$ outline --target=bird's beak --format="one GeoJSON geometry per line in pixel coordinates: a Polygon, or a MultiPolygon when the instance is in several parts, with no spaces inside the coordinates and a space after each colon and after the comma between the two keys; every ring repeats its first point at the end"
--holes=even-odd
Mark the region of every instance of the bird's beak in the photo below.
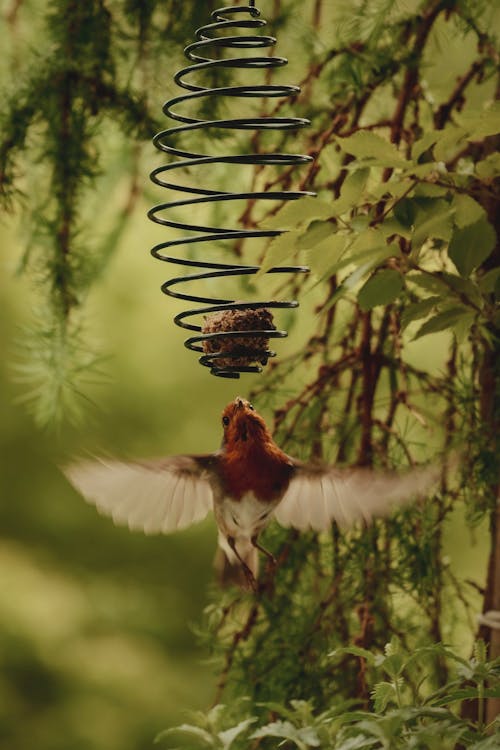
{"type": "Polygon", "coordinates": [[[248,423],[247,418],[249,411],[247,407],[248,403],[246,400],[240,397],[237,397],[234,402],[239,417],[238,421],[239,437],[242,441],[246,442],[248,438],[248,423]]]}

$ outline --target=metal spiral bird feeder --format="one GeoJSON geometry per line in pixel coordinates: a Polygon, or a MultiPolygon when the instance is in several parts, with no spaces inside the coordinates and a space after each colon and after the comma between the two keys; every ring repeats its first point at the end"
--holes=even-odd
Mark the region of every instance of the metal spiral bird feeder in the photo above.
{"type": "MultiPolygon", "coordinates": [[[[172,218],[172,212],[191,206],[192,215],[202,212],[203,204],[242,200],[284,202],[315,194],[306,191],[274,190],[239,192],[178,184],[173,179],[176,170],[201,166],[208,176],[216,164],[227,164],[234,172],[234,183],[238,180],[239,165],[261,165],[295,166],[310,162],[313,157],[286,153],[250,153],[220,156],[195,153],[179,146],[179,141],[195,131],[271,131],[293,131],[308,125],[309,121],[302,118],[259,115],[222,119],[198,119],[183,113],[187,102],[195,102],[201,110],[215,100],[232,102],[236,99],[294,97],[301,91],[298,86],[266,83],[207,87],[195,82],[202,75],[225,75],[228,70],[270,70],[286,65],[288,59],[260,54],[224,57],[224,50],[262,49],[272,47],[277,40],[271,36],[254,34],[250,31],[267,25],[251,0],[248,5],[222,8],[211,13],[212,22],[196,30],[196,41],[185,48],[184,53],[191,64],[177,72],[174,78],[177,85],[188,92],[170,99],[163,105],[163,112],[178,124],[158,133],[153,140],[155,147],[175,158],[171,162],[152,170],[150,177],[155,184],[190,197],[157,204],[148,213],[149,218],[158,224],[195,234],[156,244],[150,252],[157,259],[198,271],[166,280],[160,288],[168,296],[207,306],[186,310],[176,315],[174,321],[178,326],[197,333],[185,340],[185,347],[203,354],[198,360],[216,376],[238,378],[241,372],[260,372],[274,352],[268,349],[269,339],[286,337],[288,332],[275,329],[270,309],[298,307],[297,301],[270,300],[257,302],[199,296],[179,290],[182,285],[213,278],[252,276],[260,270],[260,265],[243,265],[238,262],[219,262],[174,256],[166,253],[170,248],[197,243],[246,240],[280,235],[283,231],[273,229],[233,228],[199,225],[192,218],[188,223],[172,218]],[[189,322],[192,317],[201,315],[205,321],[202,326],[189,322]]],[[[305,266],[280,266],[267,270],[272,274],[307,273],[305,266]]]]}

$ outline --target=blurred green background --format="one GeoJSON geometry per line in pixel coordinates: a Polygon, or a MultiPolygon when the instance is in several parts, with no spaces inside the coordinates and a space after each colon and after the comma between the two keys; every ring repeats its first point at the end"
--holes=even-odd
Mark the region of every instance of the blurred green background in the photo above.
{"type": "MultiPolygon", "coordinates": [[[[91,398],[82,425],[61,427],[58,431],[40,431],[21,403],[27,386],[19,381],[17,366],[22,360],[23,328],[36,322],[41,304],[37,287],[18,271],[30,229],[23,214],[4,218],[0,226],[3,253],[0,262],[0,470],[1,492],[0,519],[0,747],[12,750],[138,750],[151,747],[156,732],[183,719],[186,709],[205,708],[214,698],[215,675],[190,626],[200,620],[211,582],[216,530],[211,519],[190,530],[172,536],[147,538],[119,528],[100,516],[71,489],[57,467],[68,458],[88,452],[133,457],[216,450],[221,440],[220,411],[229,400],[248,393],[255,379],[252,375],[239,382],[213,378],[197,364],[195,355],[182,347],[185,334],[173,325],[172,318],[183,306],[163,296],[158,288],[172,270],[149,257],[149,248],[165,236],[145,218],[152,201],[150,195],[138,201],[101,277],[91,290],[85,313],[88,341],[107,356],[101,367],[106,376],[90,387],[91,398]]],[[[89,247],[109,234],[113,216],[128,199],[129,178],[118,176],[129,153],[110,130],[104,174],[87,206],[89,247]]],[[[484,581],[487,548],[484,528],[478,528],[474,542],[457,516],[448,530],[449,559],[458,577],[484,581]]],[[[433,335],[406,347],[406,357],[420,366],[439,371],[446,356],[447,336],[433,335]]],[[[453,81],[464,51],[463,41],[447,39],[444,28],[434,44],[445,51],[450,67],[428,72],[437,95],[453,81]]],[[[289,340],[277,344],[279,355],[299,349],[313,328],[314,291],[304,295],[289,340]]],[[[26,40],[34,44],[42,4],[34,3],[30,28],[26,19],[14,45],[8,51],[13,60],[26,40]]],[[[286,54],[299,37],[312,46],[302,23],[292,18],[280,51],[286,54]]],[[[159,155],[148,145],[141,161],[140,183],[146,183],[149,170],[161,163],[159,155]]],[[[39,165],[33,164],[24,189],[34,190],[39,165]]],[[[302,62],[297,55],[288,77],[293,82],[300,76],[302,62]]],[[[470,632],[464,624],[464,640],[454,644],[466,652],[470,646],[470,632]]],[[[166,74],[161,87],[166,97],[176,89],[166,74]]],[[[171,75],[180,64],[180,51],[171,51],[171,75]]]]}

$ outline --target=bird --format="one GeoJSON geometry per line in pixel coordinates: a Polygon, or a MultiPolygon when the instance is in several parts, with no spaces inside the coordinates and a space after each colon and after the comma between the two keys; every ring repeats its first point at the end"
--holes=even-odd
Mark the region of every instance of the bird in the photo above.
{"type": "Polygon", "coordinates": [[[273,566],[277,564],[274,556],[259,543],[259,536],[274,518],[281,526],[319,532],[329,529],[334,522],[341,528],[348,528],[359,522],[368,525],[375,517],[387,515],[393,507],[428,493],[440,476],[440,467],[435,464],[419,465],[404,472],[380,471],[365,467],[340,467],[314,462],[304,462],[285,453],[276,443],[265,421],[248,400],[237,396],[222,412],[223,439],[220,450],[208,454],[171,456],[152,460],[127,461],[101,458],[74,461],[62,468],[70,483],[103,514],[111,517],[114,522],[148,534],[167,533],[183,529],[203,519],[212,510],[218,530],[218,546],[224,553],[226,567],[237,581],[239,571],[245,587],[257,591],[258,553],[264,554],[273,566]]]}

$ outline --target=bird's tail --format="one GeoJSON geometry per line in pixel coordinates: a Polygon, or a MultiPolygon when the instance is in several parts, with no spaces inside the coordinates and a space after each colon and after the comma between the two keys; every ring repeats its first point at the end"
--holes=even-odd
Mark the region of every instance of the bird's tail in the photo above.
{"type": "MultiPolygon", "coordinates": [[[[221,586],[225,587],[235,585],[245,589],[250,588],[249,580],[241,563],[223,538],[219,538],[219,546],[216,553],[214,561],[214,566],[218,581],[221,586]]],[[[256,581],[258,576],[258,550],[251,543],[245,544],[238,543],[238,553],[256,581]]]]}

